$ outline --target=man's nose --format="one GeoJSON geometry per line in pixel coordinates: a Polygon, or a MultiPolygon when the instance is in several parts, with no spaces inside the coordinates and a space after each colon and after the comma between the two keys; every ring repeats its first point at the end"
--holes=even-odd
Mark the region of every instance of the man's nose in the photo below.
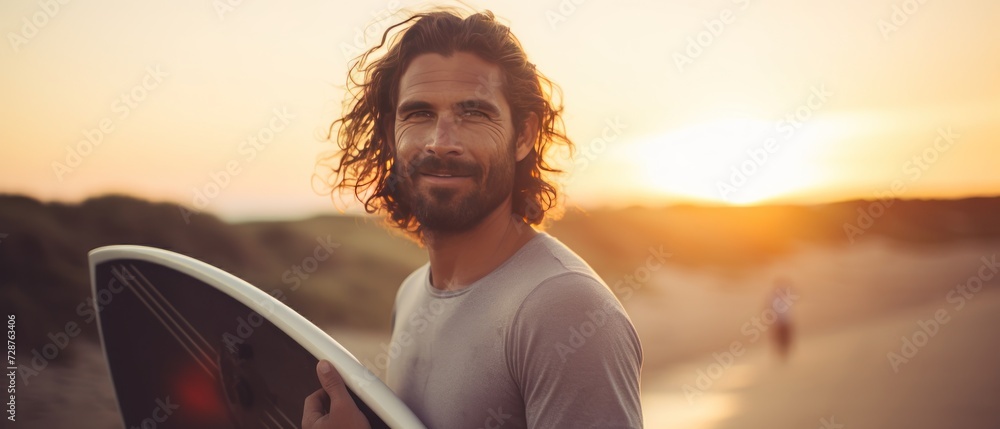
{"type": "Polygon", "coordinates": [[[439,156],[450,155],[460,155],[464,153],[464,149],[460,140],[457,135],[457,123],[458,119],[452,115],[442,115],[437,120],[431,134],[427,139],[424,150],[429,153],[439,156]]]}

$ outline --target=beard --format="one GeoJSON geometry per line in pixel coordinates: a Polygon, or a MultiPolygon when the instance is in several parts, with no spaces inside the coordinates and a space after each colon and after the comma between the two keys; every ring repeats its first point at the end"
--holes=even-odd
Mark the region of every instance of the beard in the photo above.
{"type": "Polygon", "coordinates": [[[442,158],[435,155],[427,155],[419,157],[410,162],[401,162],[397,159],[395,165],[401,166],[403,171],[396,171],[400,178],[399,196],[410,209],[421,231],[443,233],[455,233],[467,231],[478,224],[501,205],[511,195],[514,179],[514,149],[512,144],[510,150],[506,153],[494,158],[488,174],[484,174],[482,167],[476,163],[442,158]],[[419,190],[414,185],[423,170],[449,171],[459,175],[467,175],[474,183],[474,188],[469,190],[446,187],[432,187],[419,190]]]}

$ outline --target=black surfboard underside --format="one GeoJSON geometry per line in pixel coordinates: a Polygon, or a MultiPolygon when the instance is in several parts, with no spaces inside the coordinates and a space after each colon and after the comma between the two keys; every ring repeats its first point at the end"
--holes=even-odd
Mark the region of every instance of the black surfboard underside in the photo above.
{"type": "MultiPolygon", "coordinates": [[[[304,398],[321,387],[315,373],[317,359],[292,338],[261,315],[242,303],[200,280],[165,266],[137,259],[117,259],[98,263],[94,269],[94,299],[99,308],[101,334],[125,428],[298,428],[301,422],[304,398]]],[[[377,415],[351,392],[355,401],[368,418],[373,428],[387,427],[377,415]]]]}

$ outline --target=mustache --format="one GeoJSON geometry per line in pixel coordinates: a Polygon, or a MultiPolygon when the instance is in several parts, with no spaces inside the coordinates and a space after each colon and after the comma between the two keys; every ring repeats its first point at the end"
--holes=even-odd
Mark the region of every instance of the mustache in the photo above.
{"type": "Polygon", "coordinates": [[[405,167],[404,175],[411,178],[418,174],[435,173],[439,174],[441,173],[459,176],[466,176],[479,177],[482,173],[482,169],[477,163],[442,158],[435,155],[425,155],[408,162],[405,167]]]}

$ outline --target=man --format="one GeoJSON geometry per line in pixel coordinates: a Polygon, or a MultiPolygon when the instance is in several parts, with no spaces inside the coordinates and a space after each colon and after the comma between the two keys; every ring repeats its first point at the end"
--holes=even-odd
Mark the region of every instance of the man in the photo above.
{"type": "MultiPolygon", "coordinates": [[[[429,428],[642,427],[639,393],[641,346],[630,320],[606,285],[583,260],[554,238],[533,228],[555,204],[556,188],[545,181],[554,170],[544,158],[554,145],[572,146],[562,129],[561,110],[551,99],[556,86],[534,69],[515,37],[488,12],[463,17],[453,12],[430,12],[414,16],[386,31],[387,47],[380,44],[354,62],[353,98],[345,115],[336,122],[338,147],[331,179],[334,191],[351,188],[371,213],[384,212],[394,225],[408,232],[427,249],[430,262],[412,273],[398,290],[393,316],[391,356],[386,383],[429,428]],[[394,29],[400,32],[394,39],[387,36],[394,29]],[[372,60],[378,49],[385,53],[372,60]]],[[[303,428],[368,427],[337,374],[325,361],[316,368],[323,388],[305,400],[303,428]]]]}

